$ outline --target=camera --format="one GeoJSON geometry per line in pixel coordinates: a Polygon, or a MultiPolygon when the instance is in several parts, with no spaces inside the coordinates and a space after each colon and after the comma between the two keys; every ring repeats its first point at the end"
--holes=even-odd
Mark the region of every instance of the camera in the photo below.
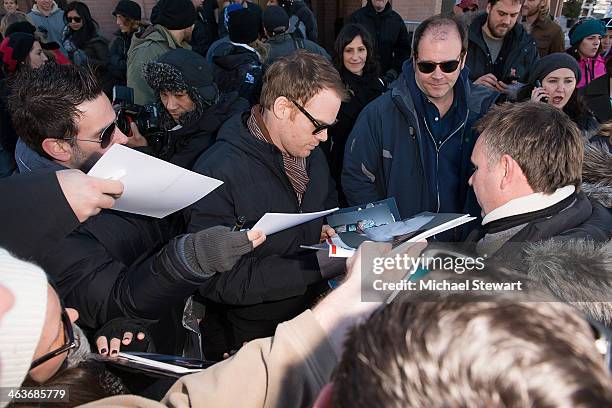
{"type": "Polygon", "coordinates": [[[152,104],[146,105],[138,105],[134,103],[133,89],[125,86],[115,86],[113,89],[113,107],[117,115],[117,125],[122,132],[127,135],[131,134],[130,123],[135,123],[142,135],[146,138],[150,145],[154,145],[157,142],[162,139],[165,132],[159,127],[159,111],[156,105],[152,104]]]}

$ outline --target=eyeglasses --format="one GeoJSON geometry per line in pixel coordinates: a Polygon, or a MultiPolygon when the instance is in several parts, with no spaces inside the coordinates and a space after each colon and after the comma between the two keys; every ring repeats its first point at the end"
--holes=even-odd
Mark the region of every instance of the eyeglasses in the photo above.
{"type": "Polygon", "coordinates": [[[76,348],[77,344],[75,340],[74,335],[72,324],[68,315],[65,309],[62,310],[61,318],[64,330],[64,345],[57,349],[46,354],[32,362],[30,366],[30,370],[31,370],[53,358],[61,354],[69,351],[76,348]]]}
{"type": "Polygon", "coordinates": [[[64,140],[76,140],[80,141],[87,142],[99,143],[101,148],[104,149],[108,147],[113,137],[113,135],[117,127],[117,119],[107,126],[100,134],[98,140],[94,140],[74,138],[70,137],[60,138],[57,139],[64,140]]]}
{"type": "Polygon", "coordinates": [[[334,126],[338,122],[337,118],[332,124],[325,124],[320,122],[313,117],[304,107],[298,104],[295,100],[288,98],[309,120],[315,127],[311,135],[316,135],[334,126]]]}
{"type": "Polygon", "coordinates": [[[460,64],[463,53],[461,53],[457,60],[453,60],[436,63],[437,62],[417,62],[417,66],[420,72],[425,74],[429,74],[435,71],[436,67],[440,67],[441,71],[445,73],[451,73],[456,71],[460,64]]]}
{"type": "Polygon", "coordinates": [[[69,23],[73,22],[77,23],[81,23],[82,22],[82,18],[80,17],[66,17],[67,22],[69,23]]]}

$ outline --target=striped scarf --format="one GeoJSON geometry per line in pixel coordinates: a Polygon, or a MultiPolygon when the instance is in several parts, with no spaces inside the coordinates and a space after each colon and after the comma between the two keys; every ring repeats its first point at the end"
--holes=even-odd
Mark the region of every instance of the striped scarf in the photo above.
{"type": "MultiPolygon", "coordinates": [[[[281,152],[283,157],[284,171],[289,179],[298,200],[301,206],[302,199],[308,185],[309,179],[306,169],[306,158],[294,157],[288,154],[281,152]]],[[[252,107],[251,114],[247,122],[247,126],[251,134],[256,138],[269,144],[273,144],[267,129],[263,121],[261,105],[256,105],[252,107]]]]}

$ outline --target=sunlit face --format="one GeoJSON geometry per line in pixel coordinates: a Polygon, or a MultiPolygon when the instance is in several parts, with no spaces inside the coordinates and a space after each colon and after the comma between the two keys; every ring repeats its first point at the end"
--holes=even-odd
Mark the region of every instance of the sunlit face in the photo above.
{"type": "Polygon", "coordinates": [[[493,6],[487,3],[487,10],[488,16],[486,24],[492,36],[496,38],[503,38],[508,32],[514,28],[520,14],[521,6],[520,2],[514,2],[511,0],[500,0],[493,6]]]}
{"type": "Polygon", "coordinates": [[[441,100],[453,94],[451,92],[457,80],[464,65],[465,58],[463,58],[457,69],[453,72],[449,73],[442,72],[440,65],[431,73],[427,74],[420,71],[418,67],[418,62],[430,62],[439,63],[448,61],[459,60],[462,49],[460,36],[456,29],[451,27],[442,27],[435,30],[430,30],[425,33],[419,42],[417,58],[415,62],[415,77],[417,84],[421,90],[432,102],[436,100],[441,100]]]}
{"type": "Polygon", "coordinates": [[[172,117],[177,122],[181,116],[186,113],[195,110],[195,104],[189,96],[186,91],[183,91],[175,93],[166,91],[160,93],[160,98],[162,103],[168,112],[172,117]]]}
{"type": "Polygon", "coordinates": [[[559,109],[563,109],[565,107],[575,90],[577,85],[575,76],[573,71],[567,68],[560,68],[547,75],[542,81],[542,86],[548,94],[548,103],[559,109]]]}
{"type": "MultiPolygon", "coordinates": [[[[77,128],[80,130],[76,136],[77,139],[71,147],[71,158],[65,163],[68,167],[80,169],[87,163],[93,159],[101,157],[114,143],[126,144],[128,139],[126,135],[121,132],[118,127],[116,127],[109,145],[103,149],[99,141],[101,133],[116,119],[116,115],[109,100],[103,92],[95,100],[83,102],[76,108],[82,113],[76,121],[77,128]]],[[[62,142],[69,143],[67,140],[62,142]]]]}
{"type": "Polygon", "coordinates": [[[602,37],[601,42],[602,49],[601,50],[601,54],[604,55],[608,53],[612,45],[612,30],[608,29],[605,35],[602,37]]]}
{"type": "MultiPolygon", "coordinates": [[[[48,285],[47,292],[47,306],[45,320],[42,330],[41,336],[35,351],[32,361],[37,359],[48,353],[58,349],[66,343],[64,326],[61,318],[62,308],[58,297],[55,291],[48,285]]],[[[58,371],[68,354],[68,352],[59,355],[34,368],[29,373],[30,377],[35,381],[41,383],[49,379],[58,371]]],[[[78,313],[73,309],[67,308],[66,310],[72,323],[78,319],[78,313]]]]}
{"type": "Polygon", "coordinates": [[[48,12],[52,10],[54,2],[53,0],[36,0],[36,4],[39,9],[45,12],[48,12]]]}
{"type": "Polygon", "coordinates": [[[372,0],[372,4],[374,8],[377,12],[380,12],[384,10],[388,2],[388,0],[372,0]]]}
{"type": "Polygon", "coordinates": [[[16,12],[18,9],[16,1],[12,0],[4,0],[3,2],[3,6],[6,12],[9,13],[16,12]]]}
{"type": "Polygon", "coordinates": [[[524,16],[532,16],[538,14],[540,10],[541,4],[541,0],[525,0],[521,10],[521,14],[524,16]]]}
{"type": "MultiPolygon", "coordinates": [[[[311,121],[290,102],[287,105],[292,113],[288,118],[285,118],[279,127],[278,135],[274,137],[275,143],[280,150],[289,154],[295,157],[306,157],[322,142],[326,141],[328,137],[326,129],[315,135],[312,134],[315,126],[311,121]]],[[[335,91],[328,89],[323,89],[306,103],[303,107],[312,117],[322,124],[332,124],[334,123],[342,101],[335,91]]]]}
{"type": "Polygon", "coordinates": [[[471,157],[471,161],[474,167],[474,172],[468,181],[469,185],[473,187],[477,200],[482,210],[482,216],[484,216],[505,203],[502,198],[501,193],[501,184],[504,172],[501,160],[490,167],[487,162],[486,149],[481,136],[475,144],[471,157]]]}
{"type": "Polygon", "coordinates": [[[36,69],[42,67],[48,60],[48,58],[41,47],[39,42],[35,41],[31,50],[28,56],[27,61],[31,69],[36,69]]]}
{"type": "Polygon", "coordinates": [[[83,20],[81,16],[74,10],[72,10],[67,13],[66,19],[71,30],[76,31],[80,30],[83,26],[83,20]]]}
{"type": "Polygon", "coordinates": [[[584,58],[591,58],[595,57],[599,49],[601,42],[601,35],[595,34],[584,38],[580,43],[578,49],[579,54],[584,58]]]}
{"type": "Polygon", "coordinates": [[[345,46],[343,53],[343,62],[346,69],[352,73],[361,76],[366,62],[367,56],[367,51],[366,47],[363,42],[361,36],[356,36],[350,43],[345,46]]]}

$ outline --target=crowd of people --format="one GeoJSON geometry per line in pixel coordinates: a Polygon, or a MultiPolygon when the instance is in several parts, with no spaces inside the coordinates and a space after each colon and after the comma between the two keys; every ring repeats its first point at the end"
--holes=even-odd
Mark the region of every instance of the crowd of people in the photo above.
{"type": "MultiPolygon", "coordinates": [[[[330,50],[320,46],[316,16],[307,0],[269,0],[265,8],[246,0],[158,0],[147,21],[138,2],[119,0],[112,11],[118,29],[112,42],[105,38],[85,2],[38,0],[28,14],[19,10],[14,0],[4,0],[5,15],[0,22],[0,121],[0,389],[68,387],[70,406],[104,407],[271,406],[287,407],[424,406],[597,407],[612,406],[612,92],[612,21],[581,18],[569,31],[567,50],[563,31],[550,15],[548,0],[488,0],[483,11],[474,0],[457,0],[452,14],[427,17],[411,34],[388,0],[371,0],[345,19],[330,50]],[[477,220],[422,241],[392,249],[390,243],[365,242],[345,263],[308,248],[337,235],[322,217],[270,235],[252,227],[267,213],[311,213],[338,207],[365,206],[393,197],[401,220],[424,212],[471,214],[477,220]],[[189,207],[161,219],[111,210],[124,188],[122,181],[93,178],[85,173],[116,143],[223,182],[221,186],[189,207]],[[374,258],[439,256],[438,241],[456,244],[444,254],[455,259],[483,257],[483,269],[459,274],[431,264],[419,274],[422,283],[450,282],[469,288],[473,278],[492,285],[521,281],[525,288],[518,292],[473,291],[404,292],[387,303],[361,300],[374,258]],[[160,353],[206,361],[211,367],[175,380],[120,368],[113,363],[121,350],[160,353]]],[[[398,266],[383,271],[387,280],[405,278],[398,266]]],[[[0,406],[20,405],[1,395],[0,406]]],[[[47,401],[33,406],[67,406],[47,401]]]]}

